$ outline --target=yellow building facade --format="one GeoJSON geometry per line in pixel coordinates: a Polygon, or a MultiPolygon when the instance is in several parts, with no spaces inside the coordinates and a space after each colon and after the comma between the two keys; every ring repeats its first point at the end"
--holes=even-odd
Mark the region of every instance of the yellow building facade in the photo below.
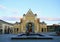
{"type": "Polygon", "coordinates": [[[45,22],[40,22],[40,20],[41,19],[37,18],[37,14],[34,14],[31,10],[30,8],[26,14],[23,14],[23,18],[20,19],[20,23],[15,23],[14,26],[14,32],[12,33],[21,33],[30,32],[33,33],[31,32],[36,33],[43,32],[47,32],[47,26],[45,22]]]}

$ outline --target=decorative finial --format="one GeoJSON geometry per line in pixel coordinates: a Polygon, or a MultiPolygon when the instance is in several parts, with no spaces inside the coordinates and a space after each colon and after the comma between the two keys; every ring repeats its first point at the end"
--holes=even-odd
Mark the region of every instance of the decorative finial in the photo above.
{"type": "Polygon", "coordinates": [[[22,15],[25,16],[25,14],[22,15]]]}
{"type": "Polygon", "coordinates": [[[37,16],[37,14],[34,15],[37,16]]]}
{"type": "Polygon", "coordinates": [[[30,12],[32,12],[30,8],[29,11],[30,12]]]}

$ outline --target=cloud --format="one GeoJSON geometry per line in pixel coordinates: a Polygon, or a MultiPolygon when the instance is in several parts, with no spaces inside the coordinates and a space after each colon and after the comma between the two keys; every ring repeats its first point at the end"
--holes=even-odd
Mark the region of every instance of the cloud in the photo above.
{"type": "Polygon", "coordinates": [[[19,14],[19,10],[16,8],[9,8],[3,5],[0,5],[0,10],[4,13],[5,11],[5,14],[11,14],[9,13],[16,15],[14,14],[19,14]]]}
{"type": "Polygon", "coordinates": [[[0,17],[0,19],[8,21],[18,21],[19,19],[19,17],[17,17],[11,16],[13,17],[9,16],[11,17],[4,16],[2,17],[0,17]]]}
{"type": "Polygon", "coordinates": [[[53,18],[45,17],[41,17],[42,20],[54,21],[60,21],[60,18],[53,18]]]}
{"type": "MultiPolygon", "coordinates": [[[[0,17],[0,19],[1,19],[9,21],[20,21],[21,17],[17,16],[8,16],[10,17],[6,16],[4,16],[0,17]]],[[[60,18],[52,18],[44,17],[39,18],[42,20],[54,21],[60,21],[60,18]]]]}
{"type": "Polygon", "coordinates": [[[0,9],[5,9],[6,7],[2,5],[0,5],[0,9]]]}

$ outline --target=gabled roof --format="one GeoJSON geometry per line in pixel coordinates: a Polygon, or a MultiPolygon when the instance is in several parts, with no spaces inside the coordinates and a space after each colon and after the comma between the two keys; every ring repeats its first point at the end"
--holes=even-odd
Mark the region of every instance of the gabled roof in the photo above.
{"type": "Polygon", "coordinates": [[[26,14],[26,16],[35,16],[35,14],[33,14],[33,13],[30,8],[26,14]]]}

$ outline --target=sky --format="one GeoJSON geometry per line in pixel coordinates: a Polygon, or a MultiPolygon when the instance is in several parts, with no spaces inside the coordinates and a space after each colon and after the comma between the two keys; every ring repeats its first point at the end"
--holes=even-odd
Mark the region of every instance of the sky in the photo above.
{"type": "Polygon", "coordinates": [[[42,21],[46,21],[44,22],[49,25],[52,24],[60,24],[60,0],[0,0],[0,19],[6,21],[10,23],[15,23],[16,21],[19,22],[21,20],[19,19],[23,17],[23,14],[26,14],[29,9],[31,9],[34,14],[36,13],[37,14],[37,18],[40,18],[41,23],[42,21]]]}

